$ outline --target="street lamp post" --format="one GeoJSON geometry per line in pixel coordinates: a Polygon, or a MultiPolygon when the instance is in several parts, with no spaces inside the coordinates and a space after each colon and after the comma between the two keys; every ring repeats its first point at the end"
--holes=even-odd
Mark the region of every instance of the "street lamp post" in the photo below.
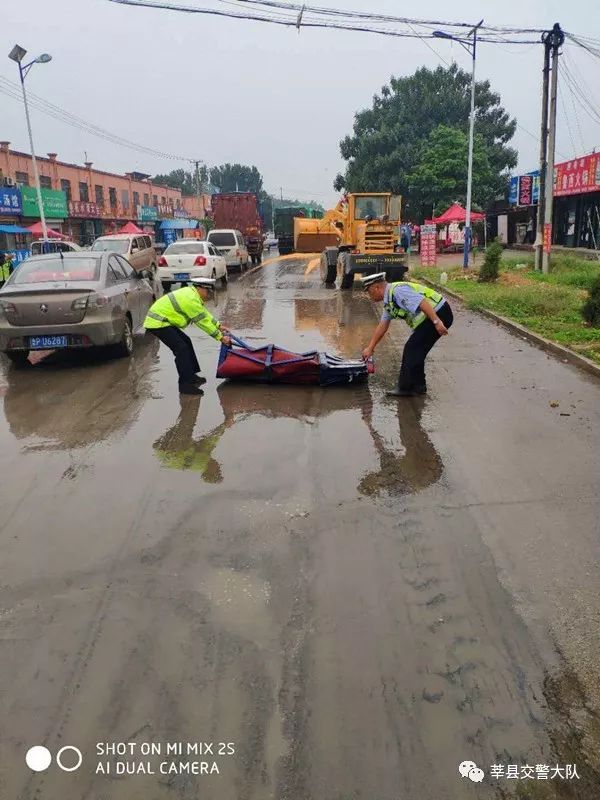
{"type": "Polygon", "coordinates": [[[464,242],[463,265],[465,269],[469,267],[469,255],[472,239],[471,216],[473,165],[474,132],[475,112],[475,79],[476,59],[477,31],[483,23],[483,19],[466,35],[473,38],[462,39],[442,31],[434,31],[432,36],[456,41],[467,50],[472,57],[472,68],[469,135],[468,156],[467,192],[466,205],[466,215],[464,233],[464,242]]]}
{"type": "Polygon", "coordinates": [[[46,63],[50,61],[52,57],[46,53],[42,54],[30,62],[23,66],[22,61],[27,51],[19,45],[15,45],[9,54],[9,58],[17,63],[19,72],[22,89],[25,112],[30,144],[33,169],[43,237],[44,241],[48,238],[46,222],[41,191],[41,187],[35,154],[31,123],[30,118],[25,85],[25,78],[32,66],[36,63],[46,63]]]}

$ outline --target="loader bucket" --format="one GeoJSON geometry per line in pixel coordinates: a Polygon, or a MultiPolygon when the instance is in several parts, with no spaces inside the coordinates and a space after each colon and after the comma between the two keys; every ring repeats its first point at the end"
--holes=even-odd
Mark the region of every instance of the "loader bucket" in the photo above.
{"type": "Polygon", "coordinates": [[[300,218],[298,217],[294,219],[294,229],[295,251],[299,253],[319,253],[329,246],[337,247],[340,240],[340,235],[333,230],[330,222],[326,220],[322,219],[300,218]]]}
{"type": "Polygon", "coordinates": [[[333,233],[303,233],[298,236],[296,243],[295,251],[299,253],[319,253],[325,250],[325,248],[330,246],[337,247],[339,243],[339,239],[337,235],[333,233]]]}

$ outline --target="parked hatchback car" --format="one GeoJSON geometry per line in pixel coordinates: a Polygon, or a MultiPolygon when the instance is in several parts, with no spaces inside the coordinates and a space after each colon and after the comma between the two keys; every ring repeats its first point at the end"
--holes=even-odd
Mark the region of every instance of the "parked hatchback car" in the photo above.
{"type": "Polygon", "coordinates": [[[100,237],[95,240],[91,248],[92,252],[102,252],[109,251],[117,253],[125,257],[136,271],[148,270],[154,274],[157,266],[157,257],[150,235],[113,234],[100,237]]]}
{"type": "Polygon", "coordinates": [[[33,256],[22,262],[0,291],[0,348],[14,364],[25,364],[30,351],[101,346],[111,345],[115,355],[129,356],[133,348],[133,334],[142,328],[144,318],[155,297],[148,271],[135,272],[124,257],[112,252],[84,252],[33,256]]]}
{"type": "Polygon", "coordinates": [[[160,281],[165,292],[169,291],[173,283],[179,282],[185,285],[190,279],[202,277],[210,277],[220,280],[223,286],[227,284],[227,271],[225,258],[219,254],[210,242],[189,239],[178,241],[168,246],[158,262],[157,277],[160,281]]]}
{"type": "Polygon", "coordinates": [[[208,234],[207,239],[215,248],[220,255],[224,256],[227,268],[239,268],[241,272],[248,267],[249,259],[249,254],[242,234],[240,231],[232,229],[213,229],[208,234]]]}

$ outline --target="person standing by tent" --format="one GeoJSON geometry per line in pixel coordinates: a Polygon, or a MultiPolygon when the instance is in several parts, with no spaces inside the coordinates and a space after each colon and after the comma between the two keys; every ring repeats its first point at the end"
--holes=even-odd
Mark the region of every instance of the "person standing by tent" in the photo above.
{"type": "Polygon", "coordinates": [[[425,371],[425,360],[429,352],[441,336],[447,335],[453,321],[453,314],[449,304],[442,294],[424,285],[412,282],[402,281],[387,284],[385,273],[378,273],[362,278],[363,289],[367,291],[371,300],[384,303],[384,311],[367,347],[363,351],[363,359],[371,358],[378,344],[387,332],[392,319],[404,319],[413,331],[405,345],[397,388],[387,392],[387,396],[396,397],[423,395],[427,390],[425,371]]]}
{"type": "Polygon", "coordinates": [[[202,395],[203,391],[199,387],[206,382],[205,378],[199,375],[200,368],[191,339],[182,330],[190,324],[194,324],[214,339],[230,347],[229,331],[211,315],[204,305],[210,294],[215,291],[215,278],[197,278],[190,281],[192,285],[181,288],[160,297],[150,308],[144,321],[144,328],[159,339],[173,352],[178,373],[180,394],[193,395],[202,395]]]}
{"type": "Polygon", "coordinates": [[[402,224],[401,227],[401,246],[406,254],[410,254],[410,249],[412,233],[412,229],[410,221],[402,224]]]}

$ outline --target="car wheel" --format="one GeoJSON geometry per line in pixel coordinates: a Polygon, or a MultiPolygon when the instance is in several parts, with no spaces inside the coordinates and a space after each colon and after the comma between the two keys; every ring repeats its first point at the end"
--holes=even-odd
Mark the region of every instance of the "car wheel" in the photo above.
{"type": "Polygon", "coordinates": [[[124,321],[123,332],[122,337],[119,343],[115,345],[113,350],[115,355],[118,357],[130,357],[133,351],[133,332],[130,318],[127,316],[124,321]]]}
{"type": "Polygon", "coordinates": [[[221,282],[223,287],[227,286],[228,280],[228,278],[227,271],[225,270],[221,278],[221,282]]]}
{"type": "Polygon", "coordinates": [[[31,364],[28,359],[29,354],[29,350],[23,350],[19,351],[14,351],[6,352],[5,354],[9,360],[15,367],[22,368],[32,365],[31,364]]]}
{"type": "Polygon", "coordinates": [[[211,275],[211,279],[216,281],[216,269],[213,268],[211,275]]]}

